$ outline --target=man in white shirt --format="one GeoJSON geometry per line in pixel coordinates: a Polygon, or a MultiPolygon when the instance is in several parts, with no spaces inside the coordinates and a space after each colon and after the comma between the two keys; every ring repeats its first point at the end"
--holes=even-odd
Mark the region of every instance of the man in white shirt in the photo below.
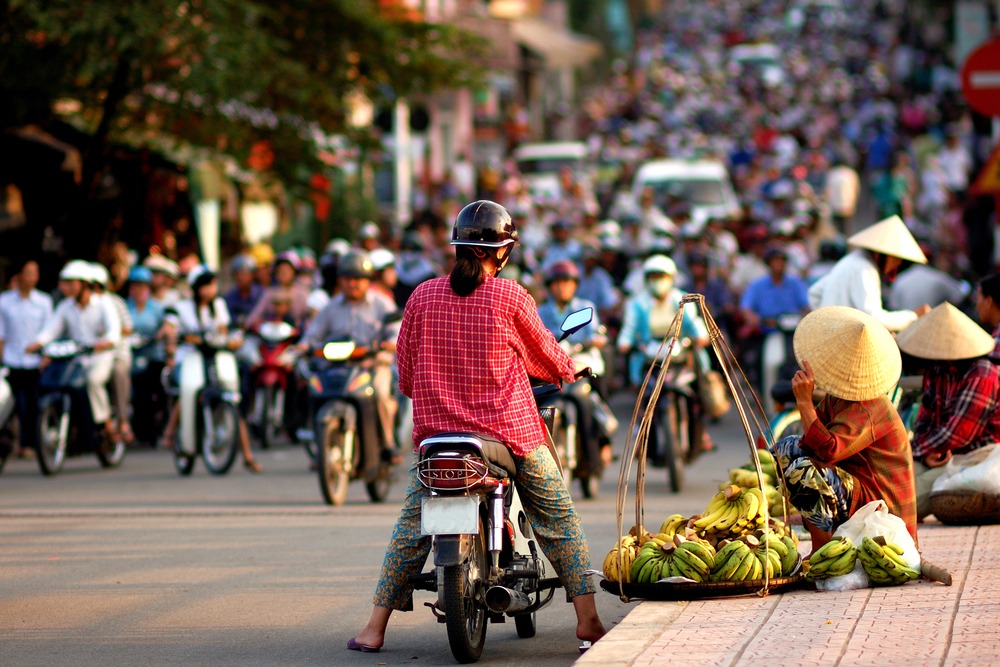
{"type": "Polygon", "coordinates": [[[50,296],[36,289],[39,278],[39,266],[34,260],[27,260],[14,278],[14,289],[0,293],[0,347],[3,365],[9,370],[7,378],[14,396],[20,427],[20,443],[19,456],[29,456],[34,449],[37,438],[37,409],[40,356],[24,352],[52,316],[53,304],[50,296]]]}
{"type": "Polygon", "coordinates": [[[828,306],[846,306],[858,309],[872,316],[893,332],[899,332],[931,308],[926,303],[915,310],[890,311],[885,309],[882,302],[882,279],[893,280],[902,261],[907,260],[920,264],[925,264],[927,259],[899,216],[892,216],[851,236],[847,243],[855,248],[835,264],[831,271],[810,287],[808,294],[810,308],[814,310],[828,306]]]}
{"type": "Polygon", "coordinates": [[[113,304],[107,299],[95,298],[91,285],[93,270],[89,263],[81,260],[72,260],[60,272],[60,288],[65,297],[55,309],[53,316],[25,351],[31,353],[37,352],[45,345],[61,337],[67,337],[79,344],[91,347],[93,351],[86,363],[87,373],[87,392],[94,423],[113,436],[113,426],[109,421],[111,409],[107,387],[112,372],[114,360],[114,349],[121,337],[121,324],[113,304]]]}
{"type": "Polygon", "coordinates": [[[841,159],[836,166],[829,170],[826,176],[824,191],[834,222],[841,233],[845,233],[850,222],[855,215],[860,189],[860,180],[857,172],[841,159]]]}
{"type": "Polygon", "coordinates": [[[969,174],[972,167],[972,158],[967,148],[961,144],[960,139],[955,130],[951,130],[947,136],[945,145],[941,148],[937,156],[940,166],[946,174],[948,188],[960,198],[963,196],[968,186],[969,174]]]}

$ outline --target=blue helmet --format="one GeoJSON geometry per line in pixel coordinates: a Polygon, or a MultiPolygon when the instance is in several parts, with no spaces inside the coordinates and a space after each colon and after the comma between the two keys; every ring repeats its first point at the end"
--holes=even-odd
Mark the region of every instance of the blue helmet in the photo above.
{"type": "Polygon", "coordinates": [[[152,272],[146,267],[139,265],[131,268],[128,275],[128,282],[133,283],[139,283],[150,284],[152,280],[152,272]]]}

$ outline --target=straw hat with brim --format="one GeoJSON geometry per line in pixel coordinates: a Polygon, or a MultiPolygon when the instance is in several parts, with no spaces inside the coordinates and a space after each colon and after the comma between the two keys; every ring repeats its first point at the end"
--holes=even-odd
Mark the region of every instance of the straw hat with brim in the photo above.
{"type": "Polygon", "coordinates": [[[800,365],[807,360],[812,369],[817,387],[836,397],[851,401],[870,400],[888,392],[897,382],[901,373],[901,356],[895,341],[885,326],[872,317],[856,309],[842,306],[831,306],[813,311],[801,320],[794,333],[793,344],[796,358],[800,365]]]}
{"type": "Polygon", "coordinates": [[[926,264],[927,260],[919,245],[898,215],[894,215],[860,231],[848,238],[848,244],[854,246],[917,263],[926,264]]]}
{"type": "Polygon", "coordinates": [[[995,348],[994,338],[970,318],[950,303],[944,302],[916,320],[897,335],[896,340],[899,347],[903,352],[916,357],[933,360],[952,360],[969,359],[986,355],[995,348]]]}

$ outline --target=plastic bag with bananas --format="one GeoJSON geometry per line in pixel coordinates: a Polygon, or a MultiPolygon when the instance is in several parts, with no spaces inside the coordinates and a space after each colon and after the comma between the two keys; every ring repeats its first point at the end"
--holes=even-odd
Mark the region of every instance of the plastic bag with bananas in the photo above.
{"type": "Polygon", "coordinates": [[[857,556],[872,583],[876,585],[901,585],[920,577],[920,571],[909,567],[902,557],[904,551],[901,546],[887,541],[882,537],[873,538],[866,536],[857,550],[857,556]]]}
{"type": "Polygon", "coordinates": [[[831,540],[818,549],[809,557],[804,565],[806,580],[813,581],[846,575],[854,570],[857,553],[853,542],[845,535],[831,540]]]}

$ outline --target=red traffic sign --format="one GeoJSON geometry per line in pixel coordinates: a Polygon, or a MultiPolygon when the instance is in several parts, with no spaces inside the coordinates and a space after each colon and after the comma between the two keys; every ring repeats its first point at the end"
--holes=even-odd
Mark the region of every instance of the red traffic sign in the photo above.
{"type": "Polygon", "coordinates": [[[1000,116],[1000,39],[994,39],[983,44],[969,55],[962,68],[961,77],[962,91],[969,105],[979,113],[988,116],[1000,116]]]}

